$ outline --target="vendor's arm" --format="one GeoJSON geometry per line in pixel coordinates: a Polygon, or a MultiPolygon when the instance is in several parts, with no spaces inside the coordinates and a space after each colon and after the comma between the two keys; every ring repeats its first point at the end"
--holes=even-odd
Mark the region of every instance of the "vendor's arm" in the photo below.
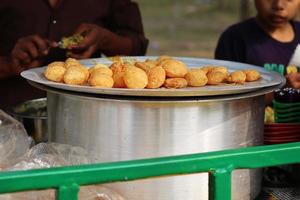
{"type": "Polygon", "coordinates": [[[27,69],[41,66],[43,62],[43,57],[48,54],[48,48],[56,46],[56,44],[45,39],[37,35],[30,35],[32,36],[27,36],[19,39],[11,51],[10,55],[4,56],[0,56],[0,79],[7,78],[7,77],[19,75],[22,71],[27,69]]]}
{"type": "Polygon", "coordinates": [[[113,0],[111,4],[111,14],[102,26],[94,24],[81,24],[74,33],[85,33],[85,40],[81,44],[77,45],[71,47],[71,56],[80,59],[89,57],[95,53],[101,52],[108,56],[119,55],[144,55],[146,51],[148,40],[145,38],[143,28],[141,16],[137,4],[129,0],[113,0]]]}

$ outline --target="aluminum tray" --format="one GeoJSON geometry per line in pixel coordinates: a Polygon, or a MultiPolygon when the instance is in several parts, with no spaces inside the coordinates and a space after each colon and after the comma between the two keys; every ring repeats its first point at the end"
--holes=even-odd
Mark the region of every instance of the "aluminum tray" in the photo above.
{"type": "MultiPolygon", "coordinates": [[[[202,96],[208,96],[223,95],[243,93],[257,90],[265,87],[269,87],[279,85],[285,82],[285,78],[277,73],[268,71],[261,67],[240,63],[227,61],[208,59],[195,58],[175,57],[177,59],[186,63],[189,68],[198,67],[209,65],[226,66],[231,71],[245,69],[256,69],[261,73],[262,77],[260,80],[253,82],[248,82],[244,84],[230,84],[215,86],[194,87],[190,87],[179,89],[168,89],[164,88],[154,89],[137,89],[115,88],[97,88],[89,86],[69,85],[66,84],[53,82],[46,79],[43,74],[46,67],[36,68],[21,72],[21,76],[30,81],[45,85],[51,87],[69,91],[99,94],[134,96],[155,96],[159,97],[202,96]]],[[[88,67],[90,67],[98,63],[110,65],[112,61],[106,58],[99,58],[95,59],[89,59],[81,60],[81,63],[88,67]]],[[[147,57],[123,57],[123,59],[133,60],[133,59],[141,61],[148,59],[156,59],[157,57],[145,56],[147,57]]]]}

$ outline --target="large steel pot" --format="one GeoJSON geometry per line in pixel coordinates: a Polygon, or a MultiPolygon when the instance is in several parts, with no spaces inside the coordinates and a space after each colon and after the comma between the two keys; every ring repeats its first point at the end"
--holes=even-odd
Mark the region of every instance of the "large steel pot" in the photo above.
{"type": "MultiPolygon", "coordinates": [[[[90,95],[46,88],[48,92],[48,112],[49,136],[50,141],[82,146],[86,149],[101,162],[105,162],[146,158],[204,152],[258,145],[262,144],[264,107],[264,94],[275,88],[262,89],[255,92],[236,95],[214,97],[156,98],[131,97],[102,95],[90,95]]],[[[157,200],[208,199],[208,175],[205,173],[189,175],[168,177],[109,184],[109,186],[131,200],[157,200]]],[[[238,170],[233,172],[233,199],[237,200],[252,199],[256,196],[260,188],[260,170],[238,170]]]]}

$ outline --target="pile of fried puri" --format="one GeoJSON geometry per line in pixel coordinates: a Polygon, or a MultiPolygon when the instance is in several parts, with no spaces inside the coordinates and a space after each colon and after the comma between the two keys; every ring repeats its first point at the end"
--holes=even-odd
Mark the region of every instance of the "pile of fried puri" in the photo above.
{"type": "Polygon", "coordinates": [[[88,85],[93,87],[110,88],[122,88],[141,89],[145,88],[152,89],[163,87],[168,88],[184,88],[188,86],[197,87],[208,85],[244,84],[246,82],[250,82],[258,80],[261,76],[259,72],[251,69],[236,71],[230,73],[226,67],[222,66],[207,66],[189,69],[185,63],[168,56],[161,56],[154,60],[146,60],[142,62],[138,61],[125,61],[119,60],[114,62],[109,66],[102,64],[97,64],[90,68],[84,67],[77,59],[69,58],[64,62],[54,62],[49,64],[44,72],[46,78],[51,81],[73,85],[88,85]]]}

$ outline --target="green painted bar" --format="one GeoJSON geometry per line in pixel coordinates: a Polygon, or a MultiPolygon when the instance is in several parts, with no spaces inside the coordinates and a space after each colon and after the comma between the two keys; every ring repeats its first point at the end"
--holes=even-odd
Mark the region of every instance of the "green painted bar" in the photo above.
{"type": "Polygon", "coordinates": [[[79,186],[76,184],[73,184],[69,185],[63,185],[58,188],[57,192],[56,196],[57,195],[56,199],[61,200],[78,200],[78,198],[79,186]]]}
{"type": "MultiPolygon", "coordinates": [[[[24,171],[0,172],[0,193],[6,193],[27,190],[52,188],[56,189],[62,186],[74,184],[83,185],[121,181],[140,179],[152,177],[176,175],[194,173],[213,171],[219,169],[233,169],[258,168],[285,164],[300,163],[300,143],[285,144],[244,148],[238,149],[187,155],[158,158],[139,160],[97,164],[76,166],[24,171]]],[[[216,189],[219,190],[218,182],[229,181],[229,177],[222,177],[221,179],[215,178],[216,189]]],[[[219,193],[216,190],[216,195],[219,193]]]]}
{"type": "Polygon", "coordinates": [[[232,169],[228,168],[229,169],[220,169],[214,170],[209,172],[209,200],[231,200],[231,181],[232,169]]]}

